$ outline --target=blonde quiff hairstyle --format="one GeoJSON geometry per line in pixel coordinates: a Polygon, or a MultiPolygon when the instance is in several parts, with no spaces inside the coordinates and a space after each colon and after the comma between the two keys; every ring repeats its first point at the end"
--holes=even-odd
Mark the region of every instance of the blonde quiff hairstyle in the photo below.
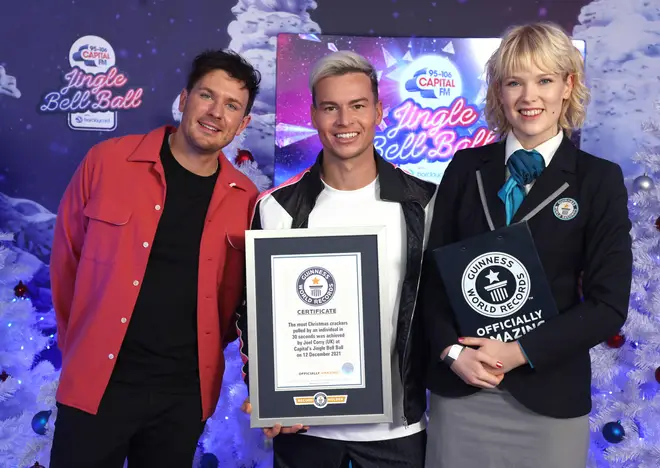
{"type": "Polygon", "coordinates": [[[310,74],[309,81],[309,86],[312,96],[313,105],[316,106],[316,96],[315,87],[318,82],[325,78],[333,76],[341,76],[350,73],[363,73],[370,79],[372,91],[376,102],[379,98],[377,73],[374,66],[364,57],[352,51],[342,50],[328,54],[315,63],[310,74]]]}
{"type": "Polygon", "coordinates": [[[485,117],[490,129],[501,138],[511,130],[511,126],[506,118],[500,99],[503,80],[518,71],[527,70],[534,66],[549,73],[558,73],[564,81],[571,75],[573,78],[573,88],[569,98],[563,102],[559,125],[569,137],[574,129],[580,128],[584,122],[589,98],[589,91],[585,84],[584,64],[582,56],[565,32],[557,25],[550,23],[535,23],[533,24],[513,27],[506,32],[498,48],[486,63],[486,77],[488,86],[484,111],[485,117]]]}

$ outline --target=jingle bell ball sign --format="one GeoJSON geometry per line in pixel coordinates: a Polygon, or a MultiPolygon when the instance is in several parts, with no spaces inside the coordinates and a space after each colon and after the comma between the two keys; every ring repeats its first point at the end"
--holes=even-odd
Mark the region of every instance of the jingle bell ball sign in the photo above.
{"type": "Polygon", "coordinates": [[[71,46],[68,54],[69,68],[63,74],[64,85],[58,89],[45,94],[40,102],[39,111],[44,114],[61,114],[66,115],[69,127],[73,130],[104,131],[114,131],[117,127],[119,111],[129,111],[142,105],[143,88],[130,86],[128,76],[117,66],[117,57],[113,48],[103,37],[88,35],[77,39],[71,46]]]}
{"type": "MultiPolygon", "coordinates": [[[[496,135],[488,128],[483,111],[487,89],[485,65],[502,40],[498,38],[401,37],[371,37],[306,34],[280,34],[277,41],[275,163],[275,184],[280,184],[312,165],[322,146],[310,118],[311,93],[308,87],[309,74],[315,62],[330,53],[343,50],[353,51],[365,57],[376,68],[379,97],[383,106],[383,119],[376,129],[374,143],[376,150],[387,160],[420,178],[439,183],[446,167],[456,151],[466,148],[482,146],[496,141],[496,135]]],[[[577,48],[584,54],[584,41],[573,41],[577,48]]]]}

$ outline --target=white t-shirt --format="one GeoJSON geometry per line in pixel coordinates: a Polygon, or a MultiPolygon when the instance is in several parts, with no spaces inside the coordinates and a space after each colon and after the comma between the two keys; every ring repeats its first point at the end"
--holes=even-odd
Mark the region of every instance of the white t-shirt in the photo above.
{"type": "Polygon", "coordinates": [[[339,440],[358,441],[371,441],[398,438],[414,434],[424,429],[425,422],[414,423],[405,428],[403,418],[403,392],[398,359],[395,343],[401,290],[406,266],[406,227],[400,203],[380,200],[380,185],[377,177],[372,183],[358,190],[346,191],[336,190],[324,183],[325,188],[318,197],[316,204],[309,217],[308,228],[355,226],[386,226],[387,252],[387,263],[384,270],[389,273],[388,284],[389,294],[386,303],[382,305],[391,313],[391,339],[390,346],[392,363],[393,423],[322,426],[311,426],[307,435],[339,440]]]}

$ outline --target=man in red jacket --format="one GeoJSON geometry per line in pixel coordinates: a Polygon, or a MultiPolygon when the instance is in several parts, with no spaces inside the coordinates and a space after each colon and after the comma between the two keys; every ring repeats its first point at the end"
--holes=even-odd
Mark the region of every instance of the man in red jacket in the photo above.
{"type": "Polygon", "coordinates": [[[133,135],[111,139],[94,146],[82,161],[65,192],[58,211],[51,257],[51,283],[63,364],[57,397],[58,407],[50,468],[121,468],[127,457],[131,467],[189,467],[206,420],[213,414],[219,396],[224,367],[223,348],[236,338],[234,311],[239,304],[244,284],[244,236],[258,191],[250,180],[234,168],[220,151],[248,126],[261,75],[237,54],[221,51],[208,51],[195,58],[186,88],[180,95],[181,124],[178,128],[161,127],[145,135],[133,135]]]}

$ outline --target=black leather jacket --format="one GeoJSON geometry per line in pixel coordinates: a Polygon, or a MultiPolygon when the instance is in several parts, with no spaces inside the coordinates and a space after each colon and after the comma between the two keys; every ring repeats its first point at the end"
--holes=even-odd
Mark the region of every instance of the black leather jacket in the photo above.
{"type": "MultiPolygon", "coordinates": [[[[420,278],[422,260],[430,225],[437,185],[412,176],[385,160],[375,152],[380,182],[380,193],[381,199],[401,204],[406,224],[407,255],[406,266],[401,294],[396,341],[396,348],[398,352],[401,381],[403,385],[404,425],[418,423],[426,410],[425,376],[427,361],[421,319],[415,312],[415,308],[420,278]]],[[[276,188],[267,195],[274,198],[282,211],[282,216],[291,221],[291,228],[307,228],[309,216],[315,205],[317,198],[324,188],[321,178],[322,151],[316,161],[308,170],[276,188]]],[[[240,313],[237,324],[241,341],[241,351],[244,357],[247,353],[247,313],[240,313]]],[[[256,206],[251,229],[261,229],[260,215],[261,201],[256,206]]],[[[248,362],[244,363],[243,372],[247,382],[248,362]]]]}

